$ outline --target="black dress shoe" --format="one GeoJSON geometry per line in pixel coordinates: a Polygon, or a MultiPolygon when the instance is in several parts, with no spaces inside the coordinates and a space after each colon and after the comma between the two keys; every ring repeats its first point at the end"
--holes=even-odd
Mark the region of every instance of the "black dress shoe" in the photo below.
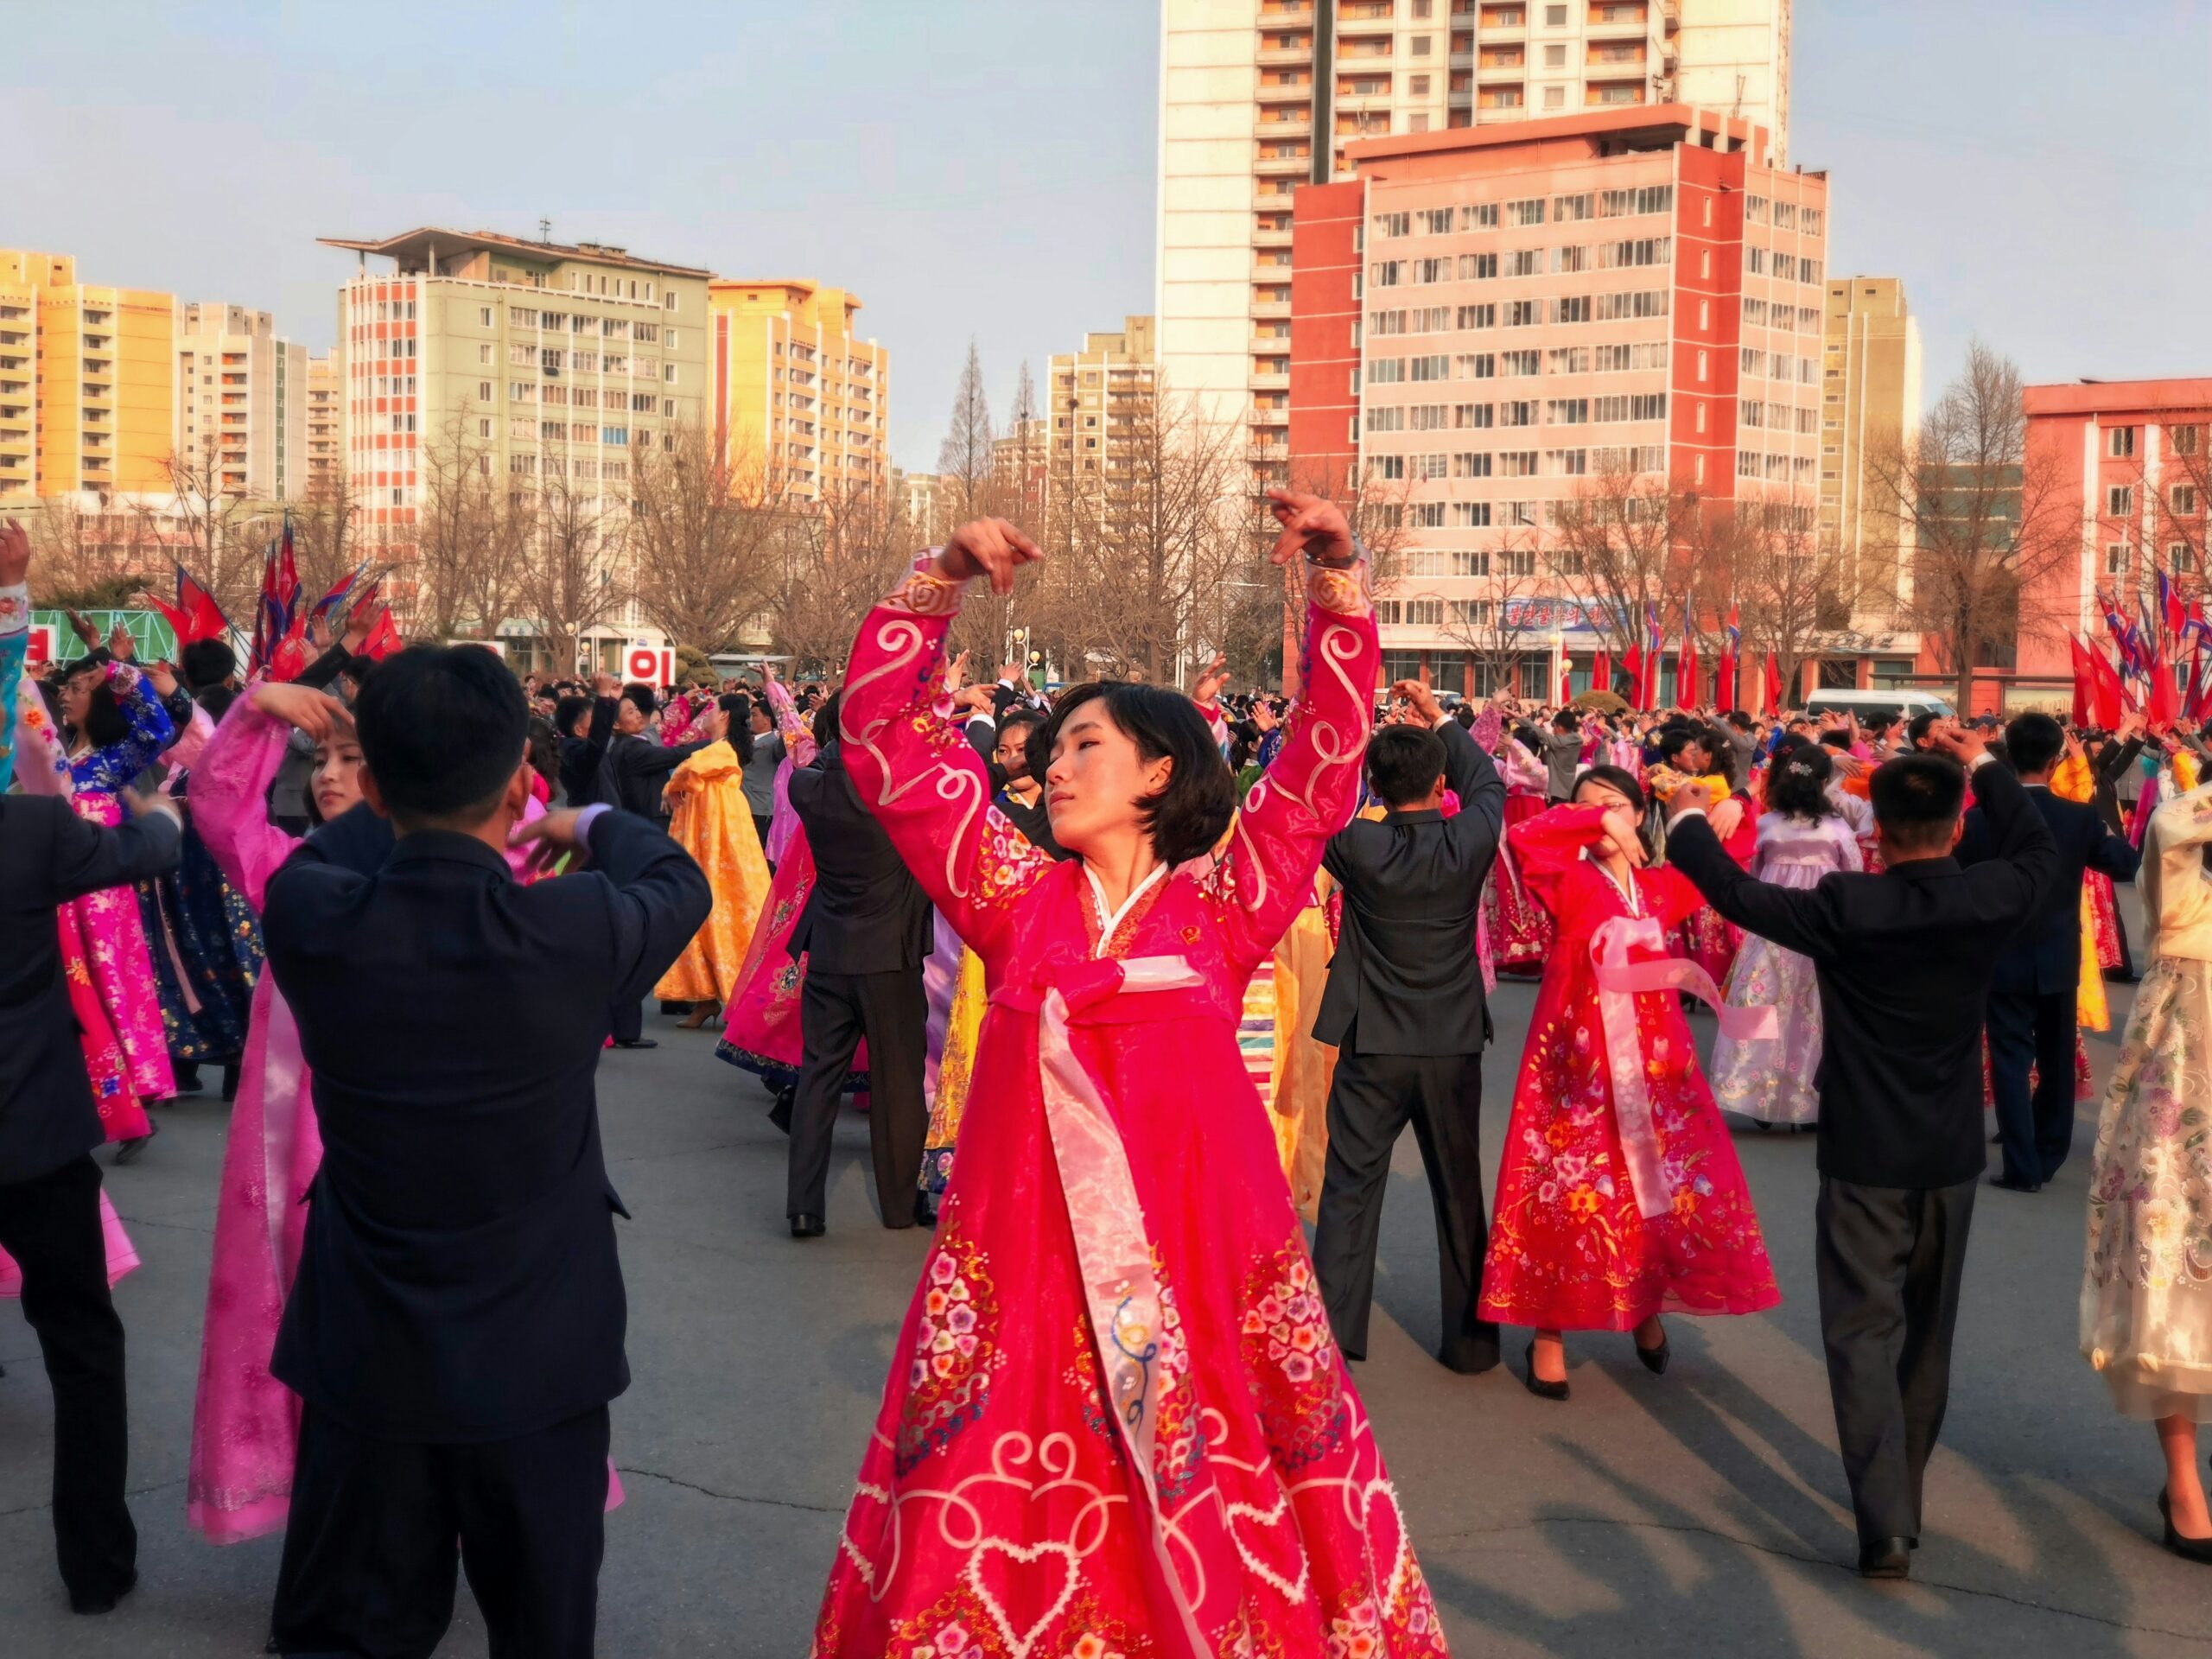
{"type": "Polygon", "coordinates": [[[1540,1379],[1534,1371],[1534,1343],[1532,1339],[1526,1351],[1524,1383],[1529,1392],[1540,1398],[1554,1402],[1567,1402],[1570,1394],[1570,1383],[1564,1379],[1554,1382],[1540,1379]]]}
{"type": "Polygon", "coordinates": [[[2042,1183],[2018,1181],[2005,1177],[1991,1177],[1988,1185],[2005,1190],[2023,1193],[2035,1193],[2042,1191],[2042,1183]]]}
{"type": "Polygon", "coordinates": [[[119,1141],[114,1162],[118,1166],[125,1166],[135,1162],[161,1130],[160,1123],[149,1118],[147,1135],[119,1141]]]}
{"type": "Polygon", "coordinates": [[[917,1192],[913,1207],[913,1219],[916,1224],[934,1228],[938,1222],[939,1214],[938,1204],[927,1194],[917,1192]]]}
{"type": "Polygon", "coordinates": [[[2179,1533],[2174,1524],[2171,1515],[2170,1492],[2163,1487],[2157,1500],[2162,1519],[2164,1548],[2184,1559],[2200,1564],[2212,1564],[2212,1537],[2191,1538],[2179,1533]]]}
{"type": "Polygon", "coordinates": [[[1671,1340],[1662,1334],[1662,1339],[1656,1348],[1648,1350],[1640,1344],[1636,1344],[1636,1351],[1638,1358],[1647,1370],[1655,1375],[1664,1375],[1671,1358],[1671,1340]]]}
{"type": "Polygon", "coordinates": [[[616,1039],[613,1045],[617,1049],[635,1050],[648,1050],[658,1047],[657,1039],[642,1037],[628,1040],[616,1039]]]}
{"type": "Polygon", "coordinates": [[[73,1613],[82,1615],[99,1615],[112,1611],[119,1601],[135,1587],[138,1579],[137,1572],[133,1568],[117,1589],[104,1593],[79,1595],[73,1592],[70,1598],[70,1604],[73,1613]]]}
{"type": "Polygon", "coordinates": [[[791,1236],[798,1239],[823,1236],[826,1232],[826,1224],[823,1217],[802,1213],[790,1217],[791,1236]]]}
{"type": "Polygon", "coordinates": [[[1910,1541],[1904,1537],[1892,1536],[1862,1544],[1859,1555],[1858,1572],[1862,1578],[1882,1580],[1904,1580],[1910,1577],[1910,1541]]]}
{"type": "Polygon", "coordinates": [[[791,1135],[796,1089],[786,1089],[779,1092],[767,1115],[772,1124],[786,1135],[791,1135]]]}

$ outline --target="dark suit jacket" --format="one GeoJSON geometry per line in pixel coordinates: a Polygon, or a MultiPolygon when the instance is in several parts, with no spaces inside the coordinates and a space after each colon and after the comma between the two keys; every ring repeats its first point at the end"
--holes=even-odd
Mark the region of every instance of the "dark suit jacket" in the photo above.
{"type": "Polygon", "coordinates": [[[526,887],[515,881],[501,855],[467,835],[423,831],[398,841],[364,807],[314,833],[270,880],[263,923],[269,966],[297,1023],[324,1143],[297,1277],[285,1309],[271,1370],[304,1399],[359,1433],[391,1440],[447,1444],[520,1437],[604,1403],[626,1388],[624,1292],[611,1218],[621,1207],[604,1170],[593,1083],[613,1006],[641,999],[710,913],[708,881],[684,850],[650,823],[608,811],[590,826],[588,869],[526,887]]]}
{"type": "Polygon", "coordinates": [[[2035,909],[2055,872],[2058,855],[2049,830],[2017,779],[1999,764],[1978,767],[1972,779],[1992,836],[1993,858],[1969,869],[1950,856],[1900,863],[1879,874],[1829,874],[1808,892],[1787,889],[1753,880],[1728,856],[1701,817],[1670,826],[1668,857],[1730,921],[1811,958],[1816,969],[1825,1030],[1819,1073],[1818,1163],[1822,1174],[1859,1185],[1920,1190],[1975,1179],[1986,1166],[1980,1049],[1987,999],[1999,954],[2035,909]]]}
{"type": "MultiPolygon", "coordinates": [[[[2077,989],[2081,964],[2081,897],[2085,870],[2094,869],[2120,880],[2133,877],[2141,855],[2128,841],[2110,831],[2094,806],[2056,798],[2047,787],[2031,786],[2025,791],[2050,830],[2057,849],[2057,868],[2036,911],[1998,960],[1993,989],[2003,993],[2072,995],[2077,989]]],[[[1994,855],[1993,837],[1985,810],[1979,805],[1967,812],[1957,855],[1961,865],[1982,864],[1994,855]]]]}
{"type": "Polygon", "coordinates": [[[2138,734],[2123,744],[2108,741],[2093,765],[2094,806],[2109,830],[2118,835],[2126,835],[2126,827],[2118,796],[2118,782],[2139,757],[2144,746],[2144,739],[2138,734]]]}
{"type": "Polygon", "coordinates": [[[104,1140],[60,960],[55,909],[63,902],[104,888],[121,887],[120,901],[136,906],[131,884],[175,868],[181,842],[175,822],[162,813],[110,830],[85,821],[64,798],[16,795],[0,798],[0,1186],[39,1177],[99,1146],[104,1140]]]}
{"type": "Polygon", "coordinates": [[[814,765],[792,771],[788,796],[805,830],[817,878],[789,944],[792,957],[807,952],[810,968],[840,974],[870,974],[918,968],[933,948],[933,927],[930,902],[880,823],[863,807],[835,741],[822,749],[814,765]]]}
{"type": "Polygon", "coordinates": [[[599,780],[620,700],[613,697],[596,697],[583,739],[564,734],[561,740],[563,788],[565,805],[576,809],[593,803],[598,798],[599,780]]]}
{"type": "Polygon", "coordinates": [[[1460,811],[1448,820],[1438,810],[1390,811],[1381,822],[1355,819],[1327,842],[1322,864],[1344,887],[1342,927],[1313,1033],[1316,1039],[1364,1054],[1446,1056],[1480,1052],[1490,1032],[1476,946],[1477,922],[1483,885],[1499,844],[1505,788],[1489,757],[1454,721],[1438,731],[1446,753],[1446,783],[1460,798],[1460,811]]]}
{"type": "Polygon", "coordinates": [[[665,826],[670,816],[661,796],[671,774],[683,761],[709,745],[702,741],[670,747],[636,733],[613,736],[601,764],[594,799],[665,826]]]}

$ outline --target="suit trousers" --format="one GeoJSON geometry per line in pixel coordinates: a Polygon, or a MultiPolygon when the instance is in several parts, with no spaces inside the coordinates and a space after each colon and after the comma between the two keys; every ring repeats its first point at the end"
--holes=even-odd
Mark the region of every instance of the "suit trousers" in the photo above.
{"type": "Polygon", "coordinates": [[[276,1650],[304,1659],[428,1659],[451,1624],[457,1567],[466,1573],[486,1626],[492,1659],[588,1659],[594,1646],[608,1471],[609,1414],[603,1404],[531,1435],[476,1444],[393,1443],[354,1433],[310,1403],[302,1411],[291,1503],[272,1620],[276,1650]]]}
{"type": "Polygon", "coordinates": [[[1978,1181],[1924,1190],[1861,1185],[1823,1177],[1815,1205],[1815,1267],[1821,1325],[1840,1445],[1861,1544],[1893,1537],[1916,1539],[1921,1530],[1923,1477],[1946,1413],[1952,1342],[1966,1249],[1978,1181]]]}
{"type": "Polygon", "coordinates": [[[111,1300],[99,1206],[100,1171],[88,1153],[29,1180],[0,1185],[0,1246],[16,1259],[22,1274],[21,1308],[38,1340],[54,1399],[54,1437],[52,1503],[60,1573],[73,1598],[97,1600],[122,1592],[135,1572],[137,1535],[125,1500],[128,1440],[124,1328],[111,1300]]]}
{"type": "Polygon", "coordinates": [[[1499,1362],[1499,1328],[1477,1315],[1488,1230],[1479,1151],[1480,1054],[1440,1057],[1360,1054],[1348,1046],[1337,1063],[1326,1110],[1328,1147],[1313,1248],[1316,1271],[1336,1340],[1348,1358],[1365,1358],[1382,1209],[1394,1145],[1410,1120],[1432,1194],[1437,1230],[1442,1335],[1439,1357],[1449,1369],[1467,1373],[1484,1371],[1499,1362]]]}
{"type": "Polygon", "coordinates": [[[882,1225],[894,1229],[913,1226],[928,1115],[924,1097],[927,1008],[920,966],[870,974],[837,974],[809,966],[802,992],[801,1015],[804,1055],[792,1102],[786,1215],[825,1216],[828,1175],[842,1084],[863,1035],[869,1049],[869,1133],[882,1225]]]}
{"type": "Polygon", "coordinates": [[[641,1000],[615,1005],[612,1011],[611,1034],[617,1043],[633,1043],[642,1038],[644,1005],[641,1000]]]}
{"type": "Polygon", "coordinates": [[[2076,992],[2071,988],[2048,994],[1992,992],[1986,1018],[1994,1105],[2002,1147],[2004,1175],[2009,1180],[2040,1185],[2053,1178],[2070,1154],[2075,1124],[2075,1047],[2076,1038],[2076,992]],[[2031,1065],[2037,1074],[2031,1093],[2029,1078],[2031,1065]]]}

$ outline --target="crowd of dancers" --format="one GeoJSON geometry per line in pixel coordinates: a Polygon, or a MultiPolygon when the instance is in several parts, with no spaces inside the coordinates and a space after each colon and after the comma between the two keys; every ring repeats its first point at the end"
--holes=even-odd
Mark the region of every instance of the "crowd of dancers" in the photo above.
{"type": "Polygon", "coordinates": [[[1485,1372],[1516,1326],[1524,1386],[1567,1402],[1569,1333],[1624,1332],[1651,1373],[1671,1362],[1664,1315],[1756,1313],[1782,1299],[1724,1112],[1816,1140],[1816,1294],[1864,1574],[1906,1577],[1945,1400],[1961,1274],[1994,1108],[1999,1188],[2037,1193],[2067,1160],[2108,981],[2138,977],[2113,885],[2141,875],[2144,972],[2099,1120],[2082,1294],[2082,1347],[2123,1413],[2157,1425],[2167,1547],[2212,1560],[2195,1429],[2211,1395],[2212,803],[2193,728],[2088,730],[2040,713],[1973,724],[1466,702],[1408,680],[1386,690],[1361,552],[1329,503],[1279,495],[1277,562],[1303,563],[1307,622],[1295,696],[1109,682],[1043,695],[1017,662],[975,683],[945,647],[969,583],[1009,594],[1037,549],[1001,521],[966,525],[861,620],[837,686],[759,677],[686,690],[528,677],[468,647],[372,652],[344,634],[295,676],[244,675],[221,638],[180,639],[176,664],[134,664],[124,633],[40,676],[23,670],[29,541],[0,528],[0,1261],[39,1337],[55,1395],[54,1529],[71,1605],[105,1611],[137,1579],[124,1478],[123,1333],[108,1291],[137,1261],[90,1152],[152,1157],[163,1103],[219,1083],[231,1104],[192,1432],[188,1520],[214,1544],[285,1529],[271,1650],[427,1655],[466,1570],[500,1652],[590,1652],[604,1510],[616,1503],[607,1405],[626,1384],[622,1287],[591,1082],[604,1048],[644,1048],[649,1003],[720,1027],[719,1057],[760,1077],[789,1148],[786,1221],[798,1240],[825,1232],[833,1129],[849,1099],[866,1109],[880,1223],[933,1230],[817,1619],[817,1655],[1442,1653],[1444,1635],[1347,1362],[1363,1359],[1391,1149],[1414,1128],[1436,1212],[1442,1363],[1485,1372]],[[1478,1127],[1498,976],[1540,979],[1488,1203],[1478,1127]]]}

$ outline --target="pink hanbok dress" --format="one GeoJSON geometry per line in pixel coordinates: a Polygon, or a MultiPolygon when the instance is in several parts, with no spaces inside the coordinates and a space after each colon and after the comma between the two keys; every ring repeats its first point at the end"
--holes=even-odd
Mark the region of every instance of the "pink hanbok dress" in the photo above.
{"type": "Polygon", "coordinates": [[[921,576],[867,617],[851,657],[842,715],[842,752],[856,787],[938,906],[982,960],[990,992],[957,1161],[841,1535],[812,1643],[817,1659],[1010,1659],[1018,1655],[1440,1655],[1445,1639],[1370,1426],[1332,1336],[1274,1142],[1236,1042],[1244,986],[1308,897],[1326,837],[1350,818],[1378,664],[1377,635],[1357,574],[1322,570],[1313,575],[1304,694],[1279,757],[1249,792],[1224,853],[1156,872],[1111,915],[1083,861],[1052,861],[994,809],[982,760],[931,711],[952,607],[948,586],[921,576]]]}

